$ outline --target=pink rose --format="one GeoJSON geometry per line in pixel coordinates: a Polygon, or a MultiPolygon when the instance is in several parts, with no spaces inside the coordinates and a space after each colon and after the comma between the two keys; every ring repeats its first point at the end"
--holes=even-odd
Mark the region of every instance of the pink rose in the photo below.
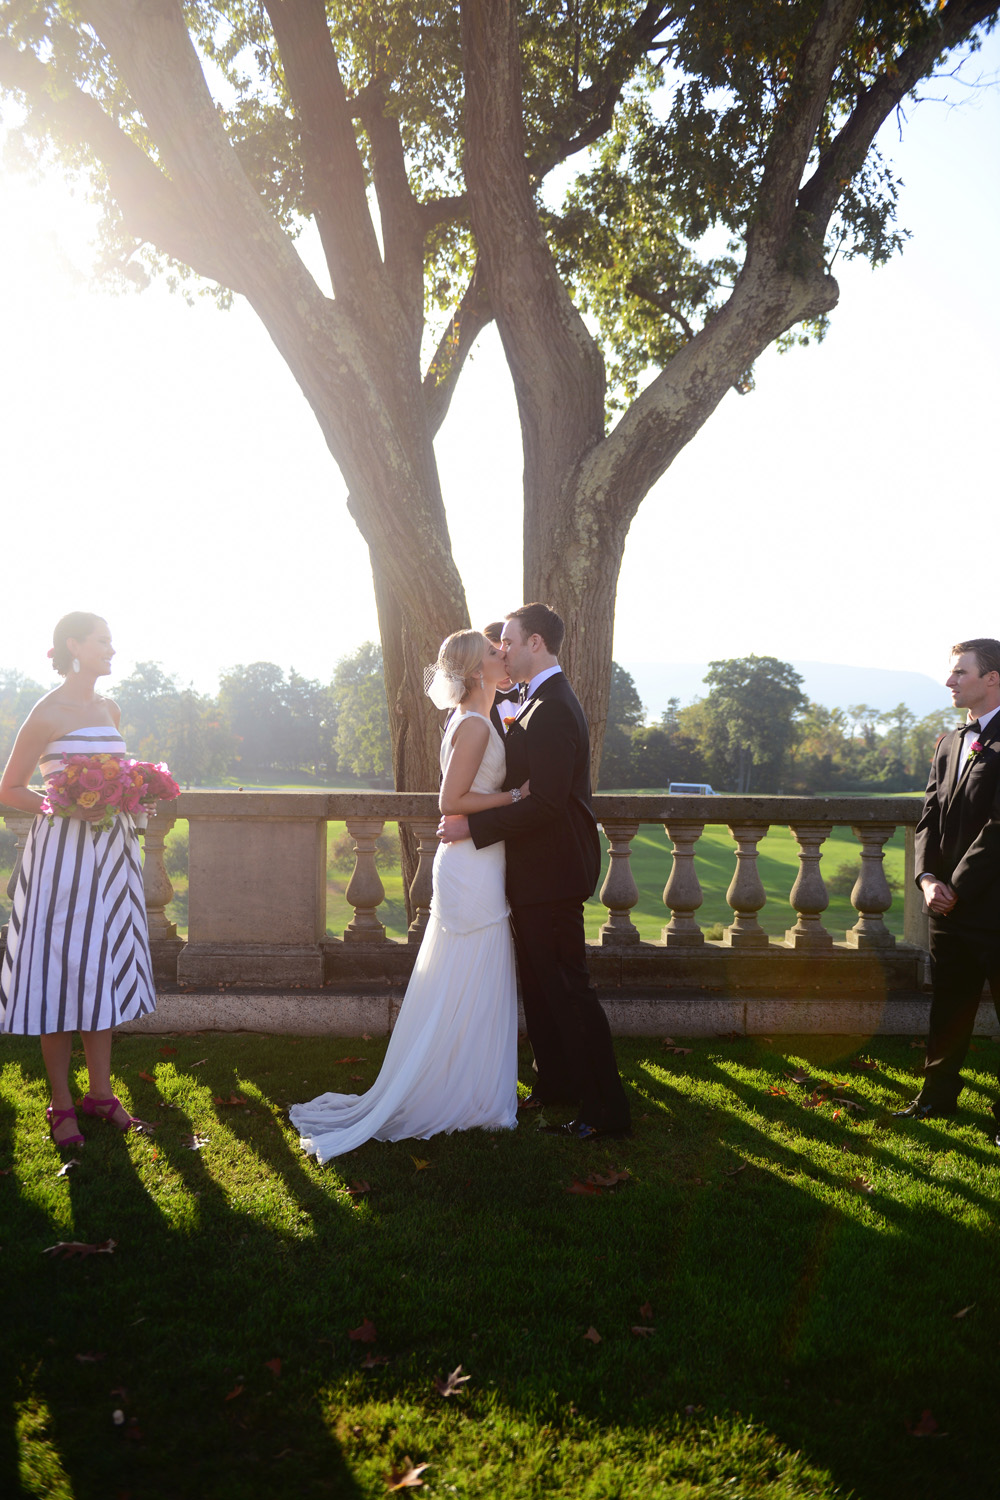
{"type": "Polygon", "coordinates": [[[80,783],[87,791],[99,791],[104,787],[105,783],[103,772],[100,768],[88,767],[80,772],[80,783]]]}

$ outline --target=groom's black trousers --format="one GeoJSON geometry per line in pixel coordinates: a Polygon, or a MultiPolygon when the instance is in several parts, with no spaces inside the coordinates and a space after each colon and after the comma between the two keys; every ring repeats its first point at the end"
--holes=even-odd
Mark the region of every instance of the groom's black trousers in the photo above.
{"type": "Polygon", "coordinates": [[[936,918],[932,913],[929,922],[930,950],[932,969],[932,1000],[923,1083],[919,1101],[945,1109],[954,1109],[962,1087],[961,1070],[971,1039],[985,982],[989,983],[995,1008],[1000,1021],[1000,930],[968,926],[953,917],[936,918]]]}
{"type": "Polygon", "coordinates": [[[535,1090],[544,1101],[578,1104],[580,1118],[601,1130],[628,1129],[630,1111],[617,1069],[609,1024],[598,999],[587,966],[582,902],[572,900],[511,907],[525,1018],[538,1076],[535,1090]]]}

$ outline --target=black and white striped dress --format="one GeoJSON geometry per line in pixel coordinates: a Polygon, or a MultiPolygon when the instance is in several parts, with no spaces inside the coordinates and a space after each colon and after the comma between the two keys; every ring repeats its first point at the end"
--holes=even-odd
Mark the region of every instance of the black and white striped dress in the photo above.
{"type": "MultiPolygon", "coordinates": [[[[45,816],[36,816],[26,844],[13,901],[0,980],[0,1031],[27,1036],[77,1030],[105,1030],[154,1010],[155,1004],[138,837],[130,815],[118,814],[110,830],[98,833],[86,821],[56,817],[51,828],[45,816]]],[[[61,767],[63,753],[125,755],[125,742],[110,725],[75,730],[47,745],[39,763],[43,775],[61,767]]]]}

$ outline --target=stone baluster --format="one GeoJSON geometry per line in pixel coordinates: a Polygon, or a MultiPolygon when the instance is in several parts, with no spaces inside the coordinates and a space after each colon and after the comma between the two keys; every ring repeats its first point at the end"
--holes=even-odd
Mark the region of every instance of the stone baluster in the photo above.
{"type": "Polygon", "coordinates": [[[149,812],[144,834],[143,882],[150,942],[177,939],[177,926],[166,918],[165,909],[173,898],[174,892],[165,864],[164,851],[165,839],[176,823],[175,817],[166,811],[149,812]]]}
{"type": "Polygon", "coordinates": [[[639,944],[640,934],[628,915],[639,899],[639,893],[631,868],[630,845],[639,828],[638,820],[603,822],[602,827],[608,842],[610,858],[607,874],[600,891],[600,899],[610,914],[600,930],[601,946],[619,947],[639,944]]]}
{"type": "Polygon", "coordinates": [[[663,893],[664,904],[671,912],[670,922],[662,931],[662,939],[667,947],[692,947],[704,945],[704,935],[693,914],[702,903],[702,892],[695,868],[694,848],[704,829],[704,823],[673,818],[664,827],[673,845],[671,872],[663,893]]]}
{"type": "Polygon", "coordinates": [[[345,825],[355,845],[355,867],[345,893],[347,901],[354,909],[354,915],[344,932],[344,942],[362,943],[383,942],[387,940],[384,925],[377,919],[376,910],[385,898],[384,888],[376,866],[375,855],[376,841],[383,831],[384,819],[348,818],[345,825]]]}
{"type": "Polygon", "coordinates": [[[895,946],[895,938],[886,927],[882,915],[892,905],[892,895],[885,877],[883,861],[883,847],[894,831],[894,824],[872,824],[852,827],[852,831],[861,843],[861,870],[851,893],[851,902],[860,915],[858,921],[845,935],[846,945],[861,950],[889,948],[895,946]]]}
{"type": "Polygon", "coordinates": [[[12,872],[7,888],[7,897],[13,900],[20,871],[23,853],[34,819],[33,815],[26,813],[19,814],[7,813],[3,817],[7,830],[16,836],[16,852],[12,872]]]}
{"type": "Polygon", "coordinates": [[[723,941],[728,946],[736,948],[765,948],[769,941],[767,934],[760,926],[756,913],[766,904],[766,894],[759,874],[757,843],[766,834],[769,825],[764,823],[729,824],[730,832],[737,844],[735,873],[727,891],[726,899],[734,914],[734,921],[725,931],[723,941]]]}
{"type": "Polygon", "coordinates": [[[832,830],[832,823],[790,824],[799,846],[800,867],[789,897],[790,903],[798,915],[794,926],[785,933],[785,944],[799,952],[812,953],[824,952],[832,948],[833,938],[822,924],[821,915],[830,903],[820,867],[820,847],[832,830]]]}
{"type": "Polygon", "coordinates": [[[437,829],[439,821],[408,819],[407,822],[417,841],[418,864],[409,891],[410,905],[414,915],[408,929],[407,943],[420,944],[427,924],[431,906],[433,862],[438,846],[437,829]]]}

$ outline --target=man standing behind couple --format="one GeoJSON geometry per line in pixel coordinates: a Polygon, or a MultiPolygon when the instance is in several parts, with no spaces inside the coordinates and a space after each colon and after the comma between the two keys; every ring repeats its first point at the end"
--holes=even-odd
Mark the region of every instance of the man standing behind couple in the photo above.
{"type": "Polygon", "coordinates": [[[580,1140],[628,1134],[630,1126],[629,1106],[618,1073],[608,1021],[600,1005],[587,968],[583,907],[596,885],[600,867],[599,837],[591,806],[589,731],[584,713],[557,661],[565,630],[560,616],[545,604],[532,603],[510,613],[503,627],[502,642],[509,677],[528,685],[525,700],[506,730],[506,789],[515,795],[510,804],[442,818],[439,833],[446,844],[470,838],[479,850],[503,841],[506,846],[506,878],[528,1036],[534,1052],[537,1078],[527,1106],[567,1104],[578,1112],[565,1130],[580,1140]],[[515,791],[528,781],[531,797],[518,798],[515,791]]]}

